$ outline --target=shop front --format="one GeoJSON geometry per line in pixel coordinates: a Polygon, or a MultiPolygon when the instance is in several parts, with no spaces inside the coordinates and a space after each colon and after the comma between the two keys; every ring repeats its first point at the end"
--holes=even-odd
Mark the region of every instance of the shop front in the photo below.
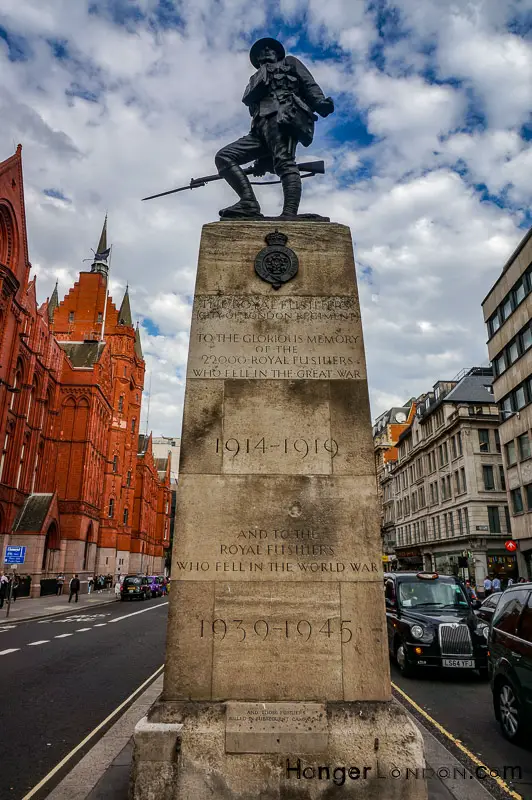
{"type": "Polygon", "coordinates": [[[515,582],[518,580],[517,558],[515,554],[505,553],[496,554],[487,552],[487,558],[488,574],[490,578],[498,577],[501,582],[502,588],[505,588],[510,578],[515,582]]]}
{"type": "Polygon", "coordinates": [[[400,571],[413,571],[411,572],[423,571],[424,567],[424,562],[422,553],[420,548],[412,548],[406,549],[396,549],[397,561],[397,569],[400,571]]]}

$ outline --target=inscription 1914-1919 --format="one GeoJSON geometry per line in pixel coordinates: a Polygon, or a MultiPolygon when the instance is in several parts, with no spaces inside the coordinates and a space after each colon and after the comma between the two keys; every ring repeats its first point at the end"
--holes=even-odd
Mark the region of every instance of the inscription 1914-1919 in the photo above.
{"type": "Polygon", "coordinates": [[[240,454],[266,454],[269,450],[273,450],[280,455],[288,455],[295,454],[302,459],[307,458],[310,454],[329,453],[332,459],[338,455],[339,451],[338,442],[334,439],[316,439],[309,440],[305,438],[285,439],[269,441],[264,437],[238,439],[233,437],[225,440],[216,439],[216,453],[228,453],[233,460],[240,454]]]}

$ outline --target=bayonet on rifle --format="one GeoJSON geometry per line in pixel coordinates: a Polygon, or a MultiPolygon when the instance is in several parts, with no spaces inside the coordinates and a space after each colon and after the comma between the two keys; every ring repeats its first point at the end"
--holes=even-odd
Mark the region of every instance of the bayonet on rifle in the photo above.
{"type": "MultiPolygon", "coordinates": [[[[142,201],[148,200],[187,190],[198,188],[204,186],[208,183],[220,180],[224,177],[218,174],[194,179],[193,177],[188,185],[142,198],[142,201]]],[[[304,177],[308,177],[318,174],[324,174],[325,170],[325,166],[323,161],[318,161],[314,162],[306,162],[297,164],[299,171],[307,173],[304,177]]],[[[257,171],[257,164],[245,169],[244,172],[247,175],[262,175],[263,171],[257,171]]]]}

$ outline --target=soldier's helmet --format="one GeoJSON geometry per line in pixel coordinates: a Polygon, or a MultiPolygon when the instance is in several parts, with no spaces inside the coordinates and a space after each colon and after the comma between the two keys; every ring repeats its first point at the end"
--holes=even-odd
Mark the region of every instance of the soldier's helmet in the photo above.
{"type": "Polygon", "coordinates": [[[253,44],[250,50],[250,61],[257,70],[260,65],[258,59],[259,55],[265,47],[268,47],[276,52],[279,60],[283,59],[285,56],[285,50],[282,44],[278,41],[270,37],[266,37],[260,39],[253,44]]]}

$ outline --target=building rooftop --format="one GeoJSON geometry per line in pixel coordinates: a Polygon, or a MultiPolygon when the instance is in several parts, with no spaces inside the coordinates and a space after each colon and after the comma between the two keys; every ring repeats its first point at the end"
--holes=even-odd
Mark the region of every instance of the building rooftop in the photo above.
{"type": "Polygon", "coordinates": [[[51,505],[54,495],[53,493],[34,493],[27,497],[21,509],[13,527],[13,532],[40,531],[43,525],[51,505]]]}
{"type": "Polygon", "coordinates": [[[105,346],[105,342],[93,341],[80,342],[58,341],[58,343],[66,354],[73,367],[78,368],[91,368],[99,359],[105,346]]]}

